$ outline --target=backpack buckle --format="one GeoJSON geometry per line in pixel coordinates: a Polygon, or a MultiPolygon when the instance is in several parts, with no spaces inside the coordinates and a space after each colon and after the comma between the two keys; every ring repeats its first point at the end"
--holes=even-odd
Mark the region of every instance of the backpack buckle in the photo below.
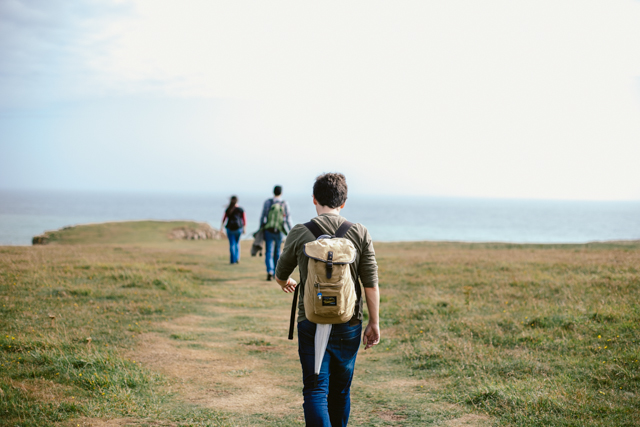
{"type": "Polygon", "coordinates": [[[326,275],[327,279],[330,279],[332,276],[333,264],[332,259],[333,261],[333,252],[331,251],[329,251],[327,256],[326,271],[326,275]]]}

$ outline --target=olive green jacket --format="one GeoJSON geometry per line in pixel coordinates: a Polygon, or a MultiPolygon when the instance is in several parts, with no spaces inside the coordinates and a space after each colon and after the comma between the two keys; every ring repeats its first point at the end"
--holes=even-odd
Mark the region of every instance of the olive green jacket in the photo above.
{"type": "MultiPolygon", "coordinates": [[[[307,275],[307,267],[308,259],[303,251],[304,244],[316,239],[313,233],[301,223],[292,228],[286,239],[285,245],[276,268],[276,277],[282,280],[286,280],[298,266],[300,275],[299,285],[298,314],[298,322],[306,319],[304,308],[304,286],[307,275]]],[[[365,226],[358,224],[354,224],[345,236],[354,243],[357,253],[355,262],[350,265],[352,277],[358,277],[363,287],[378,287],[378,269],[372,240],[365,226]]],[[[341,216],[333,214],[322,214],[312,219],[324,233],[332,235],[346,219],[341,216]]],[[[363,304],[363,298],[360,297],[357,303],[357,318],[362,320],[363,304]]],[[[361,295],[360,288],[356,294],[361,295]]]]}

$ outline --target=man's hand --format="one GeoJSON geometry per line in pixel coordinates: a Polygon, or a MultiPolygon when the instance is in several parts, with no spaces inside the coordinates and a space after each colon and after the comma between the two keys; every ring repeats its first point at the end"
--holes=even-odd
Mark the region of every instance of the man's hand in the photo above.
{"type": "Polygon", "coordinates": [[[290,277],[285,281],[275,277],[276,282],[281,286],[282,290],[286,293],[290,293],[294,291],[297,285],[296,281],[290,277]]]}
{"type": "Polygon", "coordinates": [[[366,297],[366,301],[369,315],[369,322],[365,330],[363,337],[363,342],[365,346],[365,350],[379,343],[380,339],[379,316],[379,290],[377,286],[375,287],[364,287],[366,297]]]}
{"type": "Polygon", "coordinates": [[[376,322],[376,324],[369,323],[366,328],[363,337],[363,343],[365,346],[365,351],[374,345],[379,344],[380,338],[380,331],[379,326],[376,322]]]}

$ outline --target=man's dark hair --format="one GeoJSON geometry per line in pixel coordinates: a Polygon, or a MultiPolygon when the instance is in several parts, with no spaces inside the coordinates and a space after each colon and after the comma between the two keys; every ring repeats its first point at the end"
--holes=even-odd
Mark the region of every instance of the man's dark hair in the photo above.
{"type": "Polygon", "coordinates": [[[281,195],[282,193],[282,187],[280,185],[276,185],[273,190],[274,195],[277,196],[281,195]]]}
{"type": "Polygon", "coordinates": [[[317,177],[313,187],[313,195],[318,203],[323,206],[334,208],[339,207],[345,203],[347,199],[347,185],[345,176],[340,173],[327,173],[317,177]]]}

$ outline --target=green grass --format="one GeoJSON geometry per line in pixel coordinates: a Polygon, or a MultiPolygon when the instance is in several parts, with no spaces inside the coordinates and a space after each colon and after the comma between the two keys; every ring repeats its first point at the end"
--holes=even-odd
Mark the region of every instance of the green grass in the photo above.
{"type": "MultiPolygon", "coordinates": [[[[140,418],[158,418],[176,421],[201,418],[211,425],[226,425],[225,416],[213,411],[185,406],[173,399],[171,393],[156,393],[168,384],[166,378],[125,357],[125,352],[134,347],[138,336],[152,328],[156,322],[192,312],[202,292],[198,281],[192,280],[185,266],[193,256],[173,252],[202,242],[168,242],[163,232],[184,224],[157,223],[137,222],[105,224],[94,226],[104,232],[106,242],[123,243],[135,236],[145,235],[152,230],[161,231],[158,240],[168,245],[158,252],[133,246],[114,246],[95,239],[99,232],[89,230],[90,226],[67,230],[71,235],[68,239],[62,231],[58,242],[71,243],[83,235],[92,243],[87,246],[55,245],[35,247],[0,247],[0,372],[0,425],[45,426],[82,416],[93,417],[134,416],[140,418]],[[138,226],[142,227],[136,233],[129,233],[138,226]]],[[[149,235],[144,242],[153,242],[149,235]]]]}
{"type": "MultiPolygon", "coordinates": [[[[359,355],[352,391],[352,425],[439,425],[468,414],[475,414],[477,423],[511,426],[640,426],[640,245],[637,241],[580,245],[529,245],[438,243],[401,243],[375,244],[380,267],[382,344],[359,355]]],[[[240,383],[266,373],[274,374],[281,388],[299,396],[301,384],[294,342],[285,341],[290,299],[270,283],[263,282],[263,258],[249,258],[244,244],[241,265],[229,267],[226,241],[168,241],[166,234],[183,223],[134,222],[78,227],[57,233],[55,245],[0,248],[0,426],[76,425],[76,420],[125,417],[142,425],[155,422],[184,426],[269,425],[300,426],[301,408],[275,416],[258,408],[241,412],[189,403],[176,386],[182,381],[134,358],[142,336],[159,333],[177,348],[207,354],[210,344],[225,344],[229,358],[246,361],[245,365],[222,369],[219,391],[233,395],[240,383]],[[198,329],[169,329],[168,323],[198,315],[198,329]]]]}
{"type": "Polygon", "coordinates": [[[571,426],[602,425],[631,426],[640,424],[640,310],[637,304],[640,293],[640,254],[637,243],[560,246],[496,245],[401,244],[382,246],[380,263],[392,289],[385,296],[383,320],[386,329],[393,328],[396,337],[387,344],[398,352],[399,359],[419,377],[446,381],[447,387],[436,397],[453,403],[474,407],[494,417],[499,425],[571,426]]]}

